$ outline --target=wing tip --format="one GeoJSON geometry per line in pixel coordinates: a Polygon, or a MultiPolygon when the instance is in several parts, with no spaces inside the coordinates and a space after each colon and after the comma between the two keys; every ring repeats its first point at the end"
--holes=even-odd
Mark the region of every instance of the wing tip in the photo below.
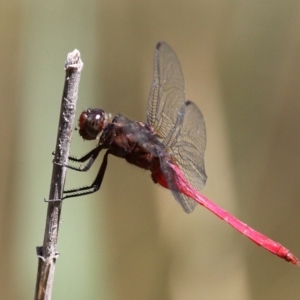
{"type": "Polygon", "coordinates": [[[156,45],[155,49],[158,50],[159,50],[164,46],[168,46],[166,47],[172,48],[165,42],[166,41],[160,40],[156,45]]]}
{"type": "Polygon", "coordinates": [[[156,50],[159,50],[160,49],[162,45],[162,41],[159,41],[156,46],[156,50]]]}

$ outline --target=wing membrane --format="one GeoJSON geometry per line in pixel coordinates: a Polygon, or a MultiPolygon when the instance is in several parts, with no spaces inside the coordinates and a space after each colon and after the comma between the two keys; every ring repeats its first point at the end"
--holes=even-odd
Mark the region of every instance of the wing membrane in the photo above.
{"type": "MultiPolygon", "coordinates": [[[[198,107],[192,101],[186,101],[186,105],[185,114],[180,132],[174,141],[174,144],[170,145],[172,155],[175,159],[176,164],[179,166],[187,181],[190,184],[198,191],[204,188],[207,178],[204,162],[204,154],[206,146],[206,130],[204,118],[198,107]]],[[[185,195],[180,193],[173,189],[172,192],[175,198],[179,201],[186,212],[189,213],[193,211],[197,203],[185,195]]]]}
{"type": "Polygon", "coordinates": [[[155,129],[158,136],[166,146],[169,140],[171,140],[173,135],[176,135],[176,131],[181,124],[183,115],[179,115],[183,106],[185,98],[184,87],[184,80],[179,60],[176,54],[170,46],[164,42],[159,42],[156,47],[154,61],[154,71],[153,80],[148,100],[147,111],[147,122],[155,129]]]}
{"type": "Polygon", "coordinates": [[[166,180],[175,198],[182,206],[185,212],[189,213],[192,212],[197,204],[194,200],[179,192],[177,186],[176,175],[166,160],[170,160],[178,166],[185,178],[187,183],[191,184],[196,190],[200,191],[205,185],[207,177],[205,172],[204,161],[204,154],[206,146],[206,132],[204,119],[202,113],[194,103],[190,101],[185,101],[184,83],[184,79],[179,60],[176,54],[170,46],[164,42],[159,42],[156,47],[154,61],[154,72],[152,85],[150,91],[147,108],[147,121],[155,130],[158,138],[166,147],[167,153],[164,157],[160,157],[160,166],[166,180]]]}
{"type": "Polygon", "coordinates": [[[198,190],[204,189],[207,177],[205,172],[204,157],[206,146],[206,130],[204,118],[198,107],[192,101],[186,101],[186,108],[182,126],[180,132],[173,141],[173,144],[170,145],[171,151],[176,160],[176,162],[184,174],[187,180],[198,190]]]}

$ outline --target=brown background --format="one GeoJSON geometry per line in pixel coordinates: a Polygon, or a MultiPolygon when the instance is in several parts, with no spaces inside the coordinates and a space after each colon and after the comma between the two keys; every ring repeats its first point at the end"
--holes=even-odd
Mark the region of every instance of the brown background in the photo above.
{"type": "MultiPolygon", "coordinates": [[[[37,264],[34,247],[42,243],[46,211],[42,198],[47,197],[51,175],[51,152],[54,148],[64,76],[63,67],[67,53],[76,48],[80,50],[85,67],[82,75],[78,113],[85,107],[100,107],[113,113],[120,112],[135,120],[145,120],[146,103],[151,81],[154,46],[159,39],[167,41],[177,52],[185,74],[187,98],[196,101],[206,118],[208,142],[206,156],[206,166],[208,181],[204,194],[252,226],[292,249],[300,257],[300,198],[299,194],[300,160],[300,1],[149,1],[9,1],[1,3],[0,22],[1,157],[0,204],[0,299],[33,299],[37,264]]],[[[148,173],[132,166],[117,158],[109,158],[109,167],[100,192],[93,196],[65,201],[63,207],[58,249],[61,255],[57,265],[53,299],[179,299],[300,299],[300,270],[259,248],[201,207],[197,208],[193,214],[187,216],[172,198],[171,193],[153,184],[148,173]]],[[[89,184],[97,170],[97,163],[90,174],[74,174],[68,171],[67,187],[89,184]]],[[[81,155],[93,147],[94,143],[84,143],[74,134],[71,153],[81,155]]]]}

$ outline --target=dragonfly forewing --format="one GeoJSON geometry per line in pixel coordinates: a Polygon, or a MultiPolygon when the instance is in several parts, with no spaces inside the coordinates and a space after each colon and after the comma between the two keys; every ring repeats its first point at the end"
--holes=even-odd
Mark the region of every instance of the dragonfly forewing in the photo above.
{"type": "Polygon", "coordinates": [[[153,80],[148,100],[147,109],[147,122],[155,129],[157,136],[162,140],[167,142],[166,138],[168,135],[168,140],[173,138],[171,133],[177,128],[181,126],[182,119],[179,115],[180,112],[185,99],[184,84],[184,79],[179,60],[175,52],[169,45],[164,42],[159,42],[156,46],[154,58],[154,71],[153,80]]]}

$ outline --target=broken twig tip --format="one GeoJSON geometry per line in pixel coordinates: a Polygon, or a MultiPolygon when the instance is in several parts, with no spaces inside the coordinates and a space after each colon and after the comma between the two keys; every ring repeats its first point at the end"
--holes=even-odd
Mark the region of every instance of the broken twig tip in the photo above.
{"type": "Polygon", "coordinates": [[[79,50],[75,49],[72,52],[68,53],[67,57],[67,61],[65,65],[65,70],[69,69],[70,68],[76,68],[80,72],[83,67],[83,64],[81,60],[81,55],[79,50]]]}

